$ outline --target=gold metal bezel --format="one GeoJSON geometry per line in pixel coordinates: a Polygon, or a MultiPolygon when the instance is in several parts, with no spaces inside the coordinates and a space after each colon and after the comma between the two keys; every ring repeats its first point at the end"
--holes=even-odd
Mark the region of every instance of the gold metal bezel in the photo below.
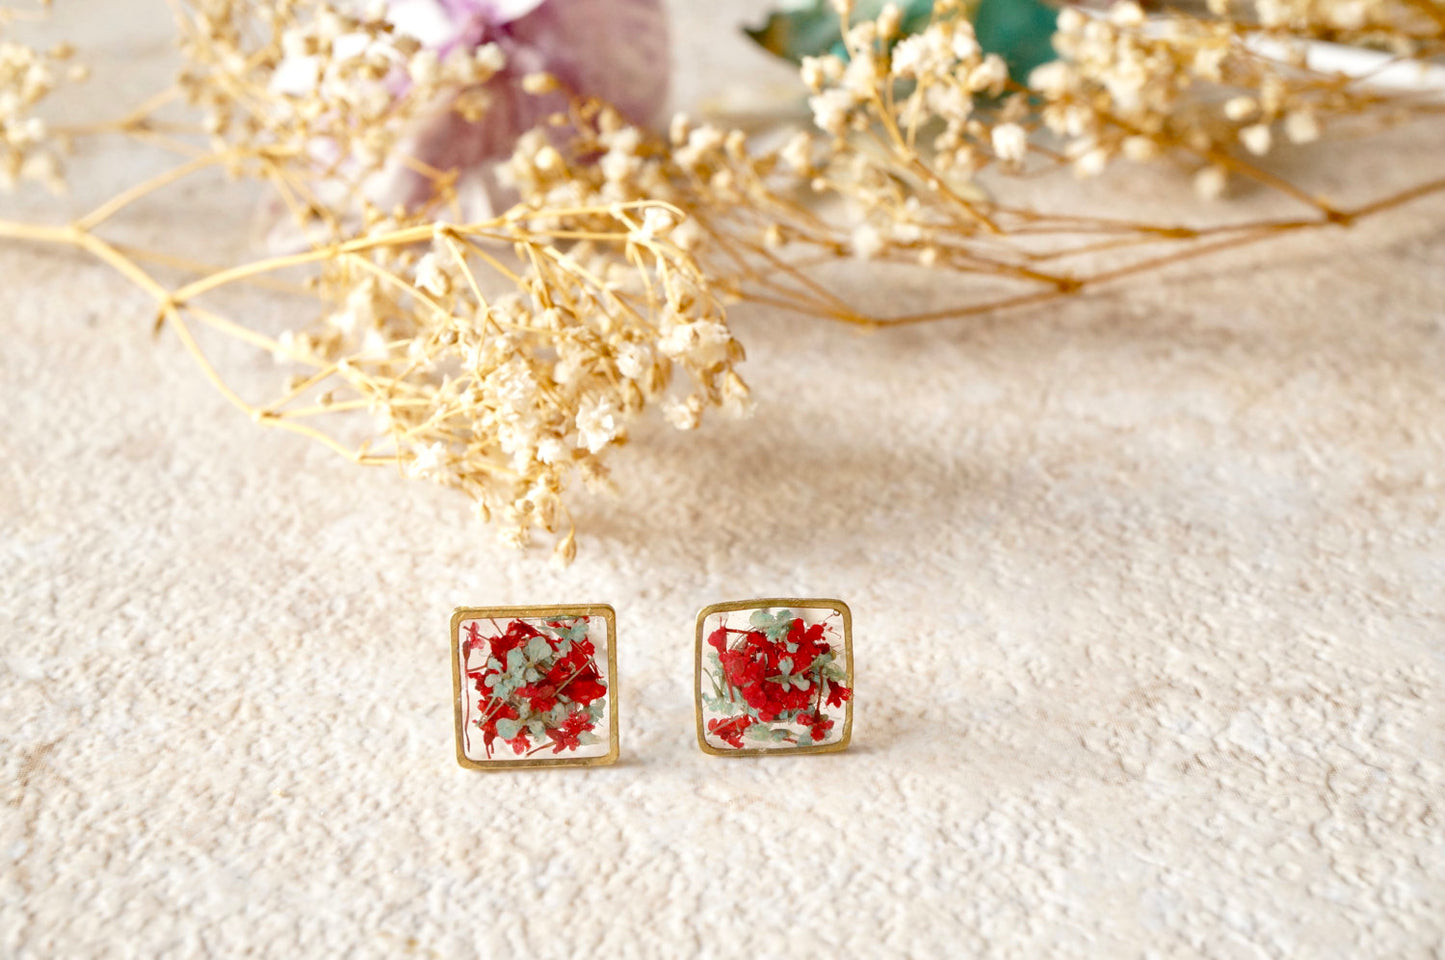
{"type": "Polygon", "coordinates": [[[617,683],[617,643],[615,611],[610,605],[602,604],[580,605],[481,607],[457,607],[450,620],[450,642],[453,684],[453,695],[456,754],[459,765],[468,769],[496,771],[511,769],[541,767],[583,767],[608,765],[616,762],[620,753],[617,683]],[[606,621],[608,637],[607,647],[609,738],[609,751],[604,756],[545,759],[474,760],[466,756],[464,749],[465,704],[463,699],[460,624],[463,620],[488,618],[531,619],[546,619],[556,617],[599,617],[606,621]]]}
{"type": "Polygon", "coordinates": [[[697,742],[701,750],[711,756],[728,757],[774,755],[782,756],[839,752],[847,748],[851,741],[854,702],[852,698],[846,701],[843,728],[839,740],[832,743],[789,747],[722,749],[709,744],[706,737],[702,693],[704,626],[707,618],[714,614],[761,608],[818,608],[834,610],[842,616],[846,680],[850,689],[854,686],[851,610],[843,601],[835,599],[811,598],[765,598],[752,600],[730,601],[708,605],[698,612],[696,623],[694,691],[697,742]]]}

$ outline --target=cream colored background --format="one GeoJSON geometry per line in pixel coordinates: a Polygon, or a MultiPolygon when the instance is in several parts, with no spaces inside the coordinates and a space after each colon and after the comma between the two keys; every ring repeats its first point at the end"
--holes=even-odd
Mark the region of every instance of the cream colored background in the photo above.
{"type": "MultiPolygon", "coordinates": [[[[253,427],[205,384],[170,334],[152,341],[148,300],[104,268],[63,253],[2,245],[4,422],[0,429],[0,954],[11,956],[566,956],[1437,957],[1445,950],[1445,745],[1442,740],[1445,429],[1445,201],[1438,197],[1348,232],[1291,240],[1028,313],[873,336],[753,309],[735,312],[761,406],[755,419],[685,437],[653,424],[615,458],[622,497],[581,500],[582,556],[567,572],[498,547],[455,496],[381,471],[360,471],[301,439],[253,427]],[[623,762],[611,769],[486,775],[458,769],[453,754],[446,625],[453,605],[612,602],[620,631],[623,762]],[[705,602],[756,595],[839,595],[854,608],[858,678],[854,748],[840,755],[738,762],[703,757],[692,740],[692,613],[705,602]]],[[[163,6],[88,0],[61,9],[91,42],[105,72],[89,114],[134,101],[167,72],[163,6]]],[[[681,4],[685,102],[761,65],[730,24],[763,4],[681,4]]],[[[179,203],[146,209],[133,232],[244,251],[250,201],[198,184],[179,203]]],[[[1440,174],[1445,137],[1438,125],[1338,153],[1340,187],[1381,187],[1440,174]]],[[[76,211],[154,160],[115,149],[82,160],[76,211]]],[[[1188,197],[1173,178],[1136,175],[1116,182],[1142,210],[1188,197]]],[[[245,387],[271,386],[281,374],[267,358],[228,348],[217,359],[245,387]]],[[[889,295],[926,304],[942,294],[916,282],[889,295]]],[[[2,198],[6,215],[43,206],[2,198]]]]}

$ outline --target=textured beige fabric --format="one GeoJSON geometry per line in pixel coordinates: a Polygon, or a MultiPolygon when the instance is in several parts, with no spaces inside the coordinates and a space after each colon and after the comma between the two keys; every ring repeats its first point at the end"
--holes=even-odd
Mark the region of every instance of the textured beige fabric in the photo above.
{"type": "MultiPolygon", "coordinates": [[[[1430,957],[1445,949],[1445,744],[1442,739],[1445,422],[1445,201],[1434,199],[1346,232],[1293,239],[1029,313],[874,336],[745,308],[736,318],[761,406],[755,419],[684,436],[650,425],[615,460],[622,496],[581,500],[582,556],[567,572],[499,547],[448,492],[348,465],[302,439],[253,427],[205,384],[172,337],[150,338],[150,303],[107,269],[62,253],[0,245],[5,306],[0,441],[0,954],[8,956],[577,956],[1430,957]],[[445,624],[455,604],[609,601],[619,611],[623,762],[610,769],[483,775],[456,767],[445,624]],[[835,756],[736,762],[703,757],[692,740],[691,616],[704,602],[763,594],[842,596],[854,610],[858,672],[855,747],[835,756]]],[[[162,12],[128,13],[84,3],[121,103],[164,75],[162,12]]],[[[687,97],[720,89],[723,73],[760,63],[723,28],[740,13],[724,4],[686,5],[687,97]]],[[[244,198],[195,188],[186,204],[150,208],[134,230],[148,239],[167,231],[241,249],[251,208],[244,198]]],[[[1438,174],[1445,137],[1437,128],[1339,154],[1368,186],[1438,174]]],[[[263,387],[280,376],[268,357],[224,347],[216,359],[242,386],[263,387]]],[[[84,199],[132,176],[138,162],[113,152],[84,161],[84,199]]],[[[1178,180],[1137,177],[1130,184],[1143,208],[1188,196],[1178,180]]],[[[947,294],[911,279],[888,296],[926,304],[947,294]]]]}

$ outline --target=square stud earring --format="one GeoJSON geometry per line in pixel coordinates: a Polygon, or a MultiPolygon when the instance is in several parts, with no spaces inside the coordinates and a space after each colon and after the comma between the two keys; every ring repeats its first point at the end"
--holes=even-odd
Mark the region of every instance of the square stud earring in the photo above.
{"type": "Polygon", "coordinates": [[[615,612],[607,605],[458,608],[450,619],[457,760],[462,767],[487,770],[543,766],[587,766],[614,763],[620,754],[615,683],[616,671],[615,612]]]}
{"type": "Polygon", "coordinates": [[[850,609],[842,601],[825,599],[764,599],[720,603],[705,607],[698,613],[696,640],[696,724],[699,747],[706,753],[719,756],[831,752],[845,749],[850,742],[853,710],[853,664],[850,609]]]}

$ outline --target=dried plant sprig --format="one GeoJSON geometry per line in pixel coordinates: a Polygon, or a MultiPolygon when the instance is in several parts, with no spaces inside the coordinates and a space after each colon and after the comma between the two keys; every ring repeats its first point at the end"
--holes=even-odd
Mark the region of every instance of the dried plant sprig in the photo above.
{"type": "MultiPolygon", "coordinates": [[[[801,67],[816,125],[768,145],[741,132],[679,117],[661,137],[544,72],[520,76],[521,93],[571,105],[520,137],[509,161],[491,172],[519,197],[507,213],[462,219],[455,186],[462,168],[439,169],[414,156],[419,131],[440,129],[437,111],[485,126],[506,59],[490,45],[435,50],[398,31],[380,6],[359,13],[325,0],[191,0],[179,7],[184,63],[177,85],[101,129],[176,148],[183,162],[62,227],[0,221],[0,236],[75,246],[110,264],[156,298],[159,315],[225,395],[259,423],[304,433],[360,464],[384,465],[464,491],[514,545],[550,532],[565,563],[577,547],[565,493],[574,480],[606,485],[605,457],[650,405],[681,429],[695,428],[710,408],[746,412],[749,392],[735,368],[744,353],[728,326],[723,303],[736,298],[865,326],[923,322],[1048,301],[1197,255],[1296,231],[1341,225],[1445,189],[1445,177],[1348,207],[1328,202],[1271,171],[1264,156],[1279,139],[1310,145],[1353,120],[1429,116],[1440,104],[1379,89],[1364,77],[1319,70],[1290,43],[1315,36],[1423,55],[1441,52],[1440,18],[1409,0],[1352,0],[1364,13],[1319,0],[1170,12],[1161,20],[1126,2],[1104,17],[1065,10],[1055,42],[1062,57],[1019,86],[998,56],[983,52],[958,0],[938,0],[928,26],[905,39],[896,6],[854,23],[852,3],[838,0],[847,55],[812,58],[801,67]],[[212,168],[266,185],[301,231],[290,250],[226,269],[202,268],[171,252],[135,250],[106,239],[107,225],[136,201],[212,168]],[[1300,217],[1197,224],[1145,222],[1009,203],[1007,177],[1065,169],[1092,176],[1116,162],[1185,164],[1203,193],[1216,194],[1231,175],[1286,193],[1305,207],[1300,217]],[[814,270],[847,259],[928,266],[978,279],[976,297],[943,310],[871,317],[827,288],[814,270]],[[258,403],[242,398],[209,361],[202,330],[244,340],[299,368],[278,397],[258,403]],[[315,323],[273,335],[225,315],[217,300],[238,283],[270,283],[312,298],[315,323]],[[179,98],[201,118],[194,128],[157,121],[156,111],[179,98]],[[163,283],[149,265],[196,274],[181,284],[163,283]],[[428,188],[393,191],[397,170],[428,188]]],[[[52,84],[27,81],[29,65],[0,87],[0,116],[28,117],[52,84]]]]}
{"type": "Polygon", "coordinates": [[[64,44],[42,51],[6,38],[3,31],[16,14],[0,10],[0,191],[9,192],[21,181],[38,182],[58,194],[65,186],[62,160],[66,147],[65,137],[52,130],[37,111],[40,106],[61,84],[84,81],[87,73],[83,66],[74,61],[74,49],[64,44]]]}
{"type": "MultiPolygon", "coordinates": [[[[699,144],[716,166],[677,202],[694,213],[731,253],[747,251],[752,266],[739,276],[742,291],[778,303],[805,301],[807,311],[867,324],[920,322],[1039,303],[1191,257],[1303,230],[1338,226],[1444,189],[1445,179],[1432,180],[1352,206],[1329,202],[1270,170],[1261,160],[1281,130],[1284,139],[1310,145],[1350,119],[1393,120],[1439,116],[1440,101],[1374,88],[1367,77],[1325,72],[1259,45],[1260,25],[1174,11],[1150,20],[1132,3],[1115,4],[1107,19],[1066,9],[1056,41],[1064,59],[1035,70],[1033,90],[1015,85],[1000,58],[980,49],[962,3],[938,0],[932,22],[916,35],[898,39],[896,7],[846,28],[846,55],[803,59],[802,71],[819,137],[801,133],[779,149],[749,151],[734,135],[697,127],[672,140],[674,160],[693,159],[699,144]],[[1217,197],[1230,174],[1283,193],[1307,207],[1299,218],[1222,219],[1219,224],[1139,222],[1066,209],[1036,210],[1008,201],[1008,178],[1068,166],[1082,176],[1098,175],[1117,159],[1192,168],[1199,192],[1217,197]],[[886,262],[913,263],[988,279],[976,298],[942,310],[890,317],[861,317],[828,301],[804,275],[767,276],[771,291],[757,285],[780,260],[802,266],[848,256],[886,262]]],[[[727,276],[728,265],[703,257],[714,278],[727,276]]],[[[852,4],[838,2],[846,24],[852,4]]]]}
{"type": "Polygon", "coordinates": [[[184,64],[176,86],[188,103],[199,110],[214,152],[231,159],[232,172],[258,176],[272,182],[301,226],[340,230],[340,219],[353,220],[369,206],[387,208],[399,199],[391,188],[401,169],[447,179],[415,158],[405,143],[425,122],[440,112],[457,111],[479,120],[489,107],[482,86],[504,67],[504,56],[494,43],[473,49],[457,46],[444,56],[395,29],[382,2],[357,14],[350,5],[319,0],[276,0],[263,5],[231,0],[194,0],[179,8],[180,46],[184,64]]]}

